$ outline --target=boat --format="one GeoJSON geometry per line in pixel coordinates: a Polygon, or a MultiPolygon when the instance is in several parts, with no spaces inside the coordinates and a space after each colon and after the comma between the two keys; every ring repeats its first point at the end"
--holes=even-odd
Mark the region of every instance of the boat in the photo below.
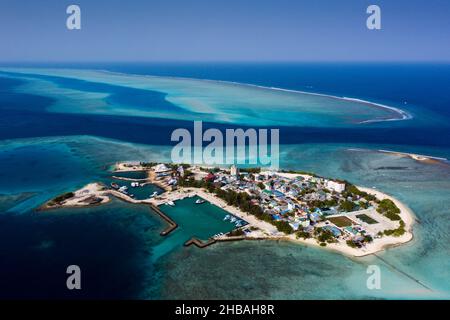
{"type": "Polygon", "coordinates": [[[205,203],[205,200],[201,199],[198,199],[194,202],[197,204],[201,204],[205,203]]]}
{"type": "Polygon", "coordinates": [[[139,182],[131,182],[131,187],[139,187],[139,182]]]}
{"type": "Polygon", "coordinates": [[[238,221],[237,220],[235,224],[236,226],[237,227],[241,227],[242,226],[242,222],[243,221],[239,220],[238,221]]]}
{"type": "Polygon", "coordinates": [[[166,205],[172,206],[175,206],[175,203],[172,201],[168,201],[167,200],[166,205]]]}
{"type": "Polygon", "coordinates": [[[157,191],[153,192],[150,196],[151,198],[157,196],[158,194],[158,192],[157,191]]]}
{"type": "Polygon", "coordinates": [[[226,215],[223,220],[225,221],[229,219],[230,219],[230,215],[226,215]]]}
{"type": "Polygon", "coordinates": [[[230,222],[234,223],[237,219],[235,217],[231,217],[230,222]]]}
{"type": "Polygon", "coordinates": [[[119,185],[117,183],[113,182],[111,182],[111,187],[114,189],[119,189],[119,185]]]}

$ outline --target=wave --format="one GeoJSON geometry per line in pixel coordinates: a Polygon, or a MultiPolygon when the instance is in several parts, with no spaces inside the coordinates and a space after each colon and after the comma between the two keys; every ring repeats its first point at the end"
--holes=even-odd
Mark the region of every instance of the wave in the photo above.
{"type": "MultiPolygon", "coordinates": [[[[268,89],[287,92],[298,93],[309,95],[325,97],[330,98],[347,101],[355,102],[368,105],[390,110],[395,112],[399,114],[401,118],[376,119],[361,121],[360,124],[369,123],[389,121],[399,121],[412,119],[414,117],[409,113],[399,108],[394,107],[366,100],[361,99],[342,96],[331,95],[327,94],[310,92],[298,90],[287,89],[275,87],[269,87],[257,85],[247,84],[243,84],[245,85],[254,86],[259,88],[268,89]]],[[[234,82],[232,82],[238,84],[240,83],[234,82]]]]}

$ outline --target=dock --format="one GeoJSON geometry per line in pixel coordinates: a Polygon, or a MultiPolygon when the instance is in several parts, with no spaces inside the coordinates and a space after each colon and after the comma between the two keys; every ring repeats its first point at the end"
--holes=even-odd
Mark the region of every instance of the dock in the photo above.
{"type": "Polygon", "coordinates": [[[165,236],[167,235],[178,227],[178,224],[168,216],[161,211],[156,205],[152,204],[150,204],[151,209],[155,212],[164,220],[170,225],[164,230],[160,233],[161,236],[165,236]]]}
{"type": "Polygon", "coordinates": [[[217,241],[214,239],[210,239],[206,242],[204,242],[201,240],[197,238],[194,237],[184,243],[184,246],[189,246],[193,244],[199,248],[204,248],[211,245],[215,243],[217,241]]]}

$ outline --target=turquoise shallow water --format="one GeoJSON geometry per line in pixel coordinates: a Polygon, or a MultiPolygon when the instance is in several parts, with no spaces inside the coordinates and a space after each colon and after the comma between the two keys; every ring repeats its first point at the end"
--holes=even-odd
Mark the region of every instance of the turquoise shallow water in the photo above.
{"type": "Polygon", "coordinates": [[[118,184],[120,186],[118,187],[127,186],[128,188],[127,192],[131,195],[133,195],[134,199],[141,200],[148,199],[155,191],[159,194],[165,191],[155,185],[151,184],[148,184],[144,186],[134,187],[131,186],[132,181],[127,181],[116,179],[112,179],[110,180],[108,179],[106,184],[109,185],[110,182],[114,182],[118,184]]]}
{"type": "Polygon", "coordinates": [[[225,233],[234,229],[235,225],[229,221],[222,220],[228,213],[224,210],[207,202],[200,204],[194,204],[199,197],[187,198],[175,202],[176,205],[172,207],[167,205],[162,206],[161,210],[175,221],[180,226],[165,237],[163,242],[154,249],[154,257],[158,258],[174,250],[177,251],[185,242],[193,237],[196,237],[202,240],[207,240],[212,236],[221,232],[225,233]]]}
{"type": "Polygon", "coordinates": [[[395,108],[340,97],[336,97],[250,85],[227,82],[190,79],[186,78],[160,77],[121,74],[102,71],[85,70],[2,68],[6,75],[26,81],[14,91],[22,93],[43,95],[53,100],[47,111],[59,113],[76,113],[102,115],[145,117],[184,120],[201,120],[210,122],[259,126],[264,125],[320,127],[350,127],[369,121],[410,118],[410,114],[395,108]],[[111,92],[118,89],[129,88],[164,95],[164,99],[157,100],[146,108],[142,108],[145,100],[132,104],[128,98],[128,104],[119,99],[113,99],[111,92]],[[106,85],[112,86],[109,91],[104,90],[106,85]],[[104,86],[99,88],[99,84],[104,86]]]}
{"type": "MultiPolygon", "coordinates": [[[[103,220],[123,225],[128,234],[137,231],[133,219],[124,219],[127,214],[147,215],[146,219],[154,220],[156,225],[143,234],[153,239],[144,246],[149,253],[134,262],[149,263],[154,267],[146,269],[146,277],[157,276],[158,281],[146,283],[145,288],[138,289],[140,297],[151,298],[300,298],[408,298],[449,297],[450,288],[448,283],[449,273],[449,209],[450,171],[447,165],[431,165],[368,150],[353,149],[356,145],[309,144],[311,145],[282,146],[282,167],[302,169],[333,177],[344,178],[361,185],[378,188],[397,197],[414,210],[420,223],[415,225],[413,242],[380,254],[382,260],[375,257],[352,259],[324,250],[285,243],[263,242],[246,242],[219,244],[203,249],[192,247],[186,248],[181,245],[191,236],[207,237],[210,230],[191,216],[198,214],[200,219],[211,218],[210,213],[195,212],[191,208],[185,211],[181,205],[162,208],[183,223],[180,229],[165,239],[160,238],[159,233],[164,227],[160,220],[149,214],[147,210],[121,203],[121,210],[125,215],[103,220]],[[382,271],[382,290],[368,290],[365,284],[367,278],[366,267],[372,264],[378,264],[382,271]],[[412,279],[417,279],[432,290],[427,289],[412,279]]],[[[12,214],[19,212],[10,208],[27,208],[54,193],[66,190],[102,177],[109,164],[119,160],[148,160],[161,161],[169,157],[168,147],[143,146],[89,137],[65,137],[61,138],[36,139],[32,142],[14,141],[2,144],[2,150],[12,150],[19,145],[18,155],[22,155],[21,150],[37,144],[51,156],[55,150],[70,150],[67,163],[77,160],[85,166],[92,165],[93,172],[79,172],[38,188],[22,190],[18,187],[14,193],[0,198],[4,207],[8,207],[12,214]]],[[[80,215],[104,211],[102,207],[77,211],[80,215]]],[[[84,237],[83,233],[72,233],[73,246],[84,237]]],[[[217,231],[222,231],[222,218],[208,221],[218,227],[217,231]]],[[[52,237],[44,233],[35,237],[41,241],[52,241],[52,237]]],[[[45,157],[35,163],[38,168],[45,168],[45,157]]],[[[70,223],[77,215],[68,215],[66,225],[70,223]]],[[[441,156],[447,156],[450,152],[441,148],[441,156]]],[[[431,148],[421,148],[422,153],[432,152],[431,148]]],[[[95,255],[99,247],[90,250],[90,255],[95,255]]],[[[20,214],[28,217],[29,209],[20,214]]],[[[28,236],[26,231],[22,236],[25,242],[28,236]]],[[[60,251],[61,259],[65,260],[65,254],[60,251]]],[[[383,146],[392,150],[396,146],[383,146]]],[[[192,202],[186,205],[197,208],[192,202]]],[[[358,144],[359,149],[367,146],[358,144]]]]}

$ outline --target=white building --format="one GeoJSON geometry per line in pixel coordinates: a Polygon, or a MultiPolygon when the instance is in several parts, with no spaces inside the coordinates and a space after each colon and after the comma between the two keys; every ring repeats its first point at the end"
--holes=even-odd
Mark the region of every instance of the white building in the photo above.
{"type": "Polygon", "coordinates": [[[157,173],[161,173],[166,172],[172,170],[169,168],[164,164],[159,164],[154,167],[154,171],[157,173]]]}
{"type": "Polygon", "coordinates": [[[329,189],[334,191],[338,193],[342,193],[345,189],[346,186],[345,183],[333,181],[334,180],[328,180],[326,183],[326,187],[329,189]]]}
{"type": "Polygon", "coordinates": [[[234,165],[232,165],[230,169],[230,174],[233,176],[235,176],[239,175],[239,169],[234,165]]]}

